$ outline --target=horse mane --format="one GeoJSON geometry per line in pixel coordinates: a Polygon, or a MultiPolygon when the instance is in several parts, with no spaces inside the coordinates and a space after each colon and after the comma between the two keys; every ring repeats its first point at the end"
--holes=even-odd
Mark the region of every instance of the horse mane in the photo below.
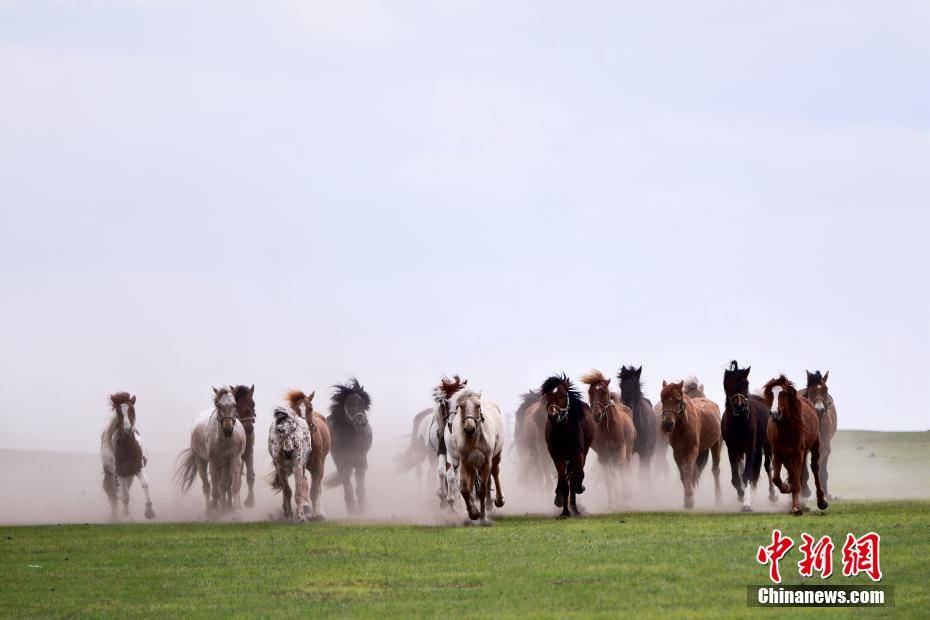
{"type": "Polygon", "coordinates": [[[590,385],[602,382],[607,382],[608,380],[601,371],[593,369],[580,377],[581,382],[587,385],[590,385]]]}
{"type": "Polygon", "coordinates": [[[783,373],[779,377],[771,379],[765,384],[763,393],[766,403],[772,394],[772,389],[777,386],[782,387],[789,396],[788,400],[788,409],[784,418],[794,423],[788,426],[792,428],[802,435],[805,430],[805,424],[800,408],[800,396],[797,391],[794,384],[783,373]]]}
{"type": "Polygon", "coordinates": [[[683,394],[691,398],[706,398],[701,386],[700,382],[696,376],[690,374],[684,381],[682,390],[683,394]]]}
{"type": "Polygon", "coordinates": [[[532,389],[527,392],[520,395],[520,402],[514,414],[514,418],[518,418],[525,413],[527,409],[539,400],[540,394],[537,390],[532,389]]]}
{"type": "Polygon", "coordinates": [[[298,403],[306,398],[306,394],[300,390],[289,390],[285,395],[285,400],[289,402],[292,407],[296,407],[298,403]]]}
{"type": "Polygon", "coordinates": [[[461,388],[449,399],[449,406],[450,410],[454,411],[462,400],[471,397],[478,397],[480,400],[481,393],[468,388],[461,388]]]}
{"type": "Polygon", "coordinates": [[[823,377],[821,371],[817,370],[812,372],[807,371],[807,387],[811,387],[818,384],[822,381],[823,377]]]}
{"type": "Polygon", "coordinates": [[[352,377],[344,384],[334,384],[332,387],[334,391],[331,398],[330,413],[335,414],[339,413],[344,407],[348,398],[354,394],[358,395],[362,399],[366,409],[370,408],[371,404],[371,400],[370,396],[360,384],[356,378],[352,377]]]}
{"type": "Polygon", "coordinates": [[[556,375],[551,376],[544,381],[539,391],[543,395],[550,393],[556,388],[563,384],[566,388],[570,407],[569,413],[583,415],[586,404],[581,394],[568,377],[563,373],[556,375]]]}
{"type": "Polygon", "coordinates": [[[131,396],[128,392],[121,391],[111,394],[109,397],[110,408],[113,414],[110,418],[108,425],[103,432],[101,437],[102,441],[108,440],[119,428],[119,418],[117,414],[122,403],[132,405],[131,396]]]}
{"type": "Polygon", "coordinates": [[[448,400],[468,383],[467,379],[463,380],[456,373],[451,380],[445,376],[442,377],[440,383],[433,391],[433,399],[435,403],[439,404],[445,400],[448,400]]]}
{"type": "MultiPolygon", "coordinates": [[[[617,374],[617,378],[620,383],[619,387],[622,401],[624,395],[623,384],[624,383],[623,378],[625,372],[631,375],[638,370],[631,364],[629,367],[624,365],[617,374]]],[[[641,378],[636,383],[636,394],[628,394],[629,402],[625,401],[623,402],[629,405],[634,401],[640,398],[644,397],[644,383],[641,378]]]]}
{"type": "Polygon", "coordinates": [[[238,385],[233,388],[233,395],[237,402],[242,398],[249,396],[251,390],[250,386],[242,385],[238,385]]]}

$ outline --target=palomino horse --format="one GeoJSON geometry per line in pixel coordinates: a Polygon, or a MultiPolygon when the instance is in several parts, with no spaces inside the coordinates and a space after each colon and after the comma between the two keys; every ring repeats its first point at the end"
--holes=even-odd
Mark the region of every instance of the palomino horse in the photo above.
{"type": "MultiPolygon", "coordinates": [[[[457,391],[449,400],[450,414],[448,425],[450,441],[447,445],[448,454],[453,470],[459,470],[459,490],[471,520],[479,520],[483,526],[491,523],[485,514],[492,476],[495,490],[495,507],[503,507],[504,501],[499,475],[499,469],[505,437],[502,415],[497,405],[480,394],[466,388],[457,391]],[[477,494],[478,506],[473,502],[477,494]]],[[[450,470],[447,477],[452,475],[450,470]]]]}
{"type": "Polygon", "coordinates": [[[520,480],[522,484],[534,490],[545,490],[551,487],[552,463],[545,440],[546,412],[537,389],[521,395],[521,402],[515,414],[515,424],[514,437],[521,469],[520,480]]]}
{"type": "Polygon", "coordinates": [[[243,458],[246,474],[248,490],[244,505],[249,508],[254,507],[254,483],[255,479],[254,466],[254,423],[255,419],[254,384],[250,386],[238,385],[233,388],[233,392],[236,402],[238,418],[246,433],[246,446],[243,458]]]}
{"type": "Polygon", "coordinates": [[[554,504],[563,509],[559,518],[570,517],[572,513],[580,515],[577,505],[576,495],[584,492],[584,468],[587,455],[595,436],[595,425],[590,409],[569,379],[564,374],[550,377],[541,385],[542,403],[547,415],[545,430],[545,437],[549,453],[558,475],[554,504]]]}
{"type": "Polygon", "coordinates": [[[314,410],[312,402],[315,392],[305,395],[301,390],[290,390],[284,398],[292,414],[302,419],[307,424],[310,440],[310,450],[305,466],[310,475],[309,498],[312,508],[309,519],[313,521],[323,520],[324,516],[320,506],[320,496],[324,475],[325,461],[330,452],[331,446],[331,435],[329,426],[321,414],[314,410]]]}
{"type": "Polygon", "coordinates": [[[175,479],[182,491],[186,493],[199,473],[206,503],[208,515],[221,508],[238,514],[240,507],[240,492],[244,453],[247,440],[244,428],[238,419],[238,411],[232,387],[214,388],[214,409],[203,412],[197,420],[191,432],[190,447],[179,455],[175,479]]]}
{"type": "Polygon", "coordinates": [[[721,422],[721,433],[727,449],[731,472],[731,483],[736,490],[742,505],[742,510],[747,512],[752,510],[752,497],[759,479],[763,458],[768,480],[770,500],[775,501],[774,487],[771,480],[771,447],[767,438],[768,411],[762,399],[756,396],[750,396],[748,378],[751,367],[740,368],[734,359],[724,373],[723,382],[726,398],[724,411],[721,422]]]}
{"type": "Polygon", "coordinates": [[[292,474],[296,491],[295,502],[298,522],[303,522],[310,514],[310,508],[307,498],[307,484],[305,474],[306,463],[311,451],[310,431],[304,419],[293,414],[288,408],[276,406],[268,436],[268,450],[275,468],[270,477],[269,481],[274,492],[283,492],[283,517],[289,520],[293,518],[293,512],[291,504],[292,492],[288,479],[292,474]]]}
{"type": "MultiPolygon", "coordinates": [[[[596,425],[596,432],[592,447],[597,455],[598,461],[603,468],[609,506],[613,507],[617,505],[616,494],[619,480],[627,477],[631,463],[636,433],[630,409],[613,398],[609,390],[610,379],[596,369],[581,377],[582,383],[588,385],[588,398],[596,425]]],[[[629,486],[624,479],[624,487],[628,492],[629,486]]]]}
{"type": "Polygon", "coordinates": [[[642,394],[642,383],[641,378],[642,366],[635,368],[631,365],[622,367],[617,376],[620,383],[621,402],[632,411],[633,422],[636,432],[636,440],[634,446],[634,452],[639,456],[639,470],[642,479],[648,479],[650,471],[658,433],[658,427],[651,401],[642,394]]]}
{"type": "Polygon", "coordinates": [[[372,433],[367,414],[371,405],[371,398],[355,378],[351,378],[345,385],[333,385],[334,392],[331,399],[330,414],[326,420],[331,433],[332,443],[332,455],[337,471],[326,478],[325,485],[329,488],[342,484],[347,512],[351,514],[364,510],[366,505],[365,477],[368,464],[367,456],[372,444],[372,433]],[[355,487],[353,490],[352,477],[354,473],[355,487]]]}
{"type": "Polygon", "coordinates": [[[719,468],[721,444],[720,413],[717,405],[705,397],[696,379],[692,377],[676,384],[663,381],[661,396],[662,408],[662,430],[668,438],[684,490],[684,506],[689,509],[694,507],[694,491],[710,453],[712,459],[712,470],[714,478],[716,500],[720,502],[721,492],[719,480],[719,468]]]}
{"type": "Polygon", "coordinates": [[[143,470],[147,462],[147,453],[140,434],[136,427],[135,397],[126,392],[118,392],[110,395],[110,404],[113,414],[101,437],[100,455],[103,467],[103,487],[109,499],[112,519],[117,519],[117,503],[121,496],[123,507],[123,518],[129,518],[129,492],[134,478],[138,478],[142,486],[146,501],[145,517],[150,520],[156,516],[153,511],[148,482],[143,470]]]}
{"type": "MultiPolygon", "coordinates": [[[[831,445],[833,437],[837,429],[837,414],[834,401],[828,391],[827,382],[829,371],[823,374],[818,370],[812,373],[806,370],[807,378],[807,388],[798,391],[800,396],[807,397],[812,403],[819,419],[820,449],[820,474],[826,497],[832,500],[829,490],[827,464],[832,450],[831,445]]],[[[808,476],[808,470],[805,466],[803,473],[803,480],[806,487],[808,476]]]]}
{"type": "Polygon", "coordinates": [[[767,382],[763,391],[766,406],[770,409],[770,418],[767,431],[773,454],[773,482],[782,494],[792,494],[792,514],[802,514],[800,496],[802,481],[802,472],[808,453],[815,482],[818,509],[825,510],[828,506],[821,480],[819,464],[820,452],[820,442],[818,418],[813,405],[807,398],[799,396],[793,384],[783,374],[767,382]],[[781,481],[781,468],[784,463],[789,483],[781,481]]]}

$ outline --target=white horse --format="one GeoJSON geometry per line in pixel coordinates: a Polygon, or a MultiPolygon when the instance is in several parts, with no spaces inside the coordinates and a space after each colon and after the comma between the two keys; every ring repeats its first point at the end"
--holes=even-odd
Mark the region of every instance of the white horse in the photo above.
{"type": "Polygon", "coordinates": [[[190,448],[180,453],[175,478],[182,491],[188,490],[199,473],[208,514],[219,508],[233,511],[237,516],[241,508],[240,495],[243,465],[242,459],[246,446],[246,434],[243,426],[238,419],[238,411],[232,388],[224,387],[219,389],[214,388],[214,409],[206,411],[197,419],[191,433],[190,448]]]}
{"type": "Polygon", "coordinates": [[[269,479],[274,492],[283,491],[283,512],[286,520],[294,517],[291,505],[292,492],[287,478],[293,474],[296,495],[294,499],[298,522],[304,522],[310,515],[311,511],[308,499],[308,484],[305,470],[307,462],[312,450],[311,439],[308,423],[302,418],[292,414],[289,408],[277,407],[274,411],[274,418],[269,429],[268,448],[275,470],[269,479]]]}
{"type": "Polygon", "coordinates": [[[451,414],[444,430],[448,455],[452,467],[446,472],[448,485],[454,484],[457,472],[460,493],[465,502],[470,520],[480,520],[483,525],[491,524],[486,514],[486,503],[489,493],[490,480],[493,476],[496,495],[494,505],[500,508],[505,504],[499,477],[499,467],[504,444],[505,435],[502,415],[497,405],[482,395],[467,388],[461,388],[448,400],[451,414]],[[479,506],[475,507],[474,498],[478,500],[479,506]]]}
{"type": "Polygon", "coordinates": [[[116,520],[118,500],[122,499],[124,518],[130,518],[129,507],[129,492],[134,478],[138,478],[142,486],[146,500],[145,518],[151,519],[156,516],[153,511],[148,482],[143,470],[147,462],[147,452],[139,432],[135,426],[136,415],[134,407],[137,397],[126,392],[116,392],[109,397],[113,414],[101,437],[100,454],[104,473],[103,485],[111,506],[111,519],[116,520]]]}

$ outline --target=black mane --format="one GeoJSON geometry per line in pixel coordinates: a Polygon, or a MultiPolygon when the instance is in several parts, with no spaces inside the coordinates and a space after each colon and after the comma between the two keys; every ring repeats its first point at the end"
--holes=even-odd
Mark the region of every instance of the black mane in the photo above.
{"type": "Polygon", "coordinates": [[[242,398],[249,396],[251,390],[249,386],[243,385],[238,385],[234,387],[233,394],[238,403],[242,398]]]}
{"type": "Polygon", "coordinates": [[[583,416],[587,404],[581,394],[568,377],[563,372],[559,375],[555,375],[551,376],[544,381],[540,389],[540,393],[544,395],[549,393],[556,387],[564,384],[566,386],[570,407],[569,412],[572,416],[576,414],[583,416]]]}
{"type": "Polygon", "coordinates": [[[521,402],[515,412],[514,416],[518,418],[533,404],[539,400],[540,392],[532,389],[527,392],[520,395],[521,402]]]}
{"type": "Polygon", "coordinates": [[[644,396],[644,384],[641,378],[635,381],[631,380],[641,371],[641,365],[638,370],[631,365],[628,367],[623,365],[617,375],[617,378],[620,383],[621,401],[628,406],[644,396]],[[623,389],[626,385],[626,390],[623,389]]]}
{"type": "Polygon", "coordinates": [[[822,375],[821,371],[817,370],[813,372],[807,372],[807,387],[811,387],[818,384],[822,382],[822,375]]]}
{"type": "Polygon", "coordinates": [[[371,405],[371,400],[370,396],[360,384],[356,378],[352,377],[344,384],[336,384],[332,386],[334,391],[331,399],[330,414],[335,415],[344,412],[344,408],[347,400],[353,393],[362,398],[366,411],[371,405]]]}

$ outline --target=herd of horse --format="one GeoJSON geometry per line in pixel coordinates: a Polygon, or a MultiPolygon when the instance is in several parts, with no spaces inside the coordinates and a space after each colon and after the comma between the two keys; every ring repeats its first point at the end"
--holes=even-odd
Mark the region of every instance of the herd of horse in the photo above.
{"type": "MultiPolygon", "coordinates": [[[[720,451],[726,445],[732,483],[743,511],[749,511],[764,465],[770,501],[776,502],[779,493],[791,496],[791,511],[797,515],[808,509],[800,500],[810,495],[808,471],[813,475],[818,509],[828,509],[827,465],[837,422],[835,403],[827,388],[829,373],[807,372],[806,388],[798,389],[783,374],[768,381],[759,393],[749,393],[749,370],[732,361],[723,373],[724,410],[705,396],[703,385],[693,376],[678,382],[663,381],[659,401],[655,405],[643,394],[642,367],[624,366],[618,371],[619,392],[610,389],[611,379],[595,369],[580,378],[587,389],[587,399],[565,374],[553,375],[522,396],[515,414],[513,440],[518,456],[520,485],[530,490],[552,493],[551,480],[555,479],[554,503],[563,518],[581,514],[576,497],[585,491],[585,468],[590,450],[596,454],[610,507],[617,507],[621,496],[631,495],[634,467],[647,490],[656,470],[665,470],[669,448],[679,472],[685,508],[693,508],[696,485],[710,460],[716,501],[721,502],[720,451]]],[[[273,490],[282,494],[282,516],[299,522],[323,519],[320,501],[321,488],[342,486],[348,514],[362,513],[366,508],[365,479],[373,437],[369,422],[370,396],[355,378],[334,386],[326,418],[313,408],[314,392],[290,391],[272,413],[267,446],[274,468],[267,481],[273,490]],[[336,471],[324,477],[327,455],[332,458],[336,471]]],[[[414,416],[410,443],[396,459],[399,472],[430,466],[435,473],[440,509],[455,511],[461,500],[470,520],[489,525],[490,499],[497,509],[505,505],[499,473],[507,435],[501,409],[489,398],[458,375],[442,379],[432,392],[432,405],[414,416]]],[[[254,506],[254,384],[213,388],[213,406],[195,419],[188,448],[179,455],[174,481],[185,492],[200,478],[208,515],[239,513],[243,469],[248,487],[246,507],[254,506]]],[[[144,470],[148,456],[136,425],[135,396],[120,391],[110,396],[112,416],[101,438],[103,482],[114,518],[129,516],[129,490],[137,477],[145,493],[147,519],[155,516],[144,470]]]]}

